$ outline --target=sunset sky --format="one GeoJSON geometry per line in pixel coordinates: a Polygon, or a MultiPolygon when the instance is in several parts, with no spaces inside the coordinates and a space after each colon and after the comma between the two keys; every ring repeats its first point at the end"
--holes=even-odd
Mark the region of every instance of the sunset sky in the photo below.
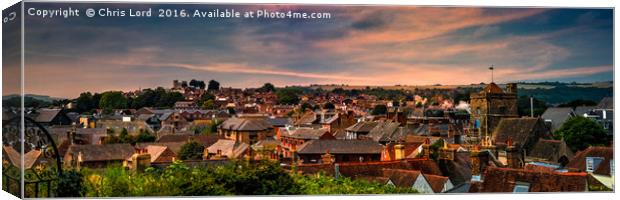
{"type": "MultiPolygon", "coordinates": [[[[234,8],[241,11],[258,9],[332,12],[332,19],[177,19],[110,17],[55,19],[26,18],[26,93],[75,98],[83,91],[130,90],[160,86],[170,87],[173,79],[186,80],[192,79],[207,80],[214,79],[227,87],[258,87],[268,81],[277,86],[319,84],[386,85],[470,84],[490,81],[489,65],[495,65],[495,82],[503,83],[513,81],[565,81],[592,82],[613,80],[613,11],[609,9],[474,8],[333,6],[329,7],[283,5],[279,6],[173,5],[145,5],[115,4],[120,8],[153,8],[155,15],[157,8],[197,9],[234,8]]],[[[101,8],[101,4],[72,4],[73,8],[101,8]]],[[[50,5],[29,3],[25,7],[58,8],[50,5]]]]}

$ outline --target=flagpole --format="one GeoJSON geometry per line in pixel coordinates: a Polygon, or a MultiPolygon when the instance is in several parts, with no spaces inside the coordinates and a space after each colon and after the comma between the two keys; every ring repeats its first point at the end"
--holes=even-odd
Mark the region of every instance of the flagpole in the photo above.
{"type": "Polygon", "coordinates": [[[489,70],[491,70],[492,80],[491,82],[493,83],[494,81],[494,76],[493,72],[494,68],[494,66],[493,64],[490,68],[489,66],[489,70]]]}

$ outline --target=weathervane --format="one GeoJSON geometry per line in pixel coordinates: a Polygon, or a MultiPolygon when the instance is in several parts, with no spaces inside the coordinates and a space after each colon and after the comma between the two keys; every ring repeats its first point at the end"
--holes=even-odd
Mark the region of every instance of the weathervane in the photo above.
{"type": "Polygon", "coordinates": [[[495,65],[491,65],[491,67],[489,67],[489,70],[491,70],[491,75],[492,81],[491,81],[493,84],[494,80],[493,74],[494,66],[495,65]]]}

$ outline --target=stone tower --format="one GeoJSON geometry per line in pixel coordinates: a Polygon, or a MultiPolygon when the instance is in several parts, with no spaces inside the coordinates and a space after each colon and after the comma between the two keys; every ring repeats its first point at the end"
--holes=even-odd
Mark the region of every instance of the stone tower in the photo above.
{"type": "Polygon", "coordinates": [[[518,117],[517,104],[517,83],[511,83],[507,84],[507,90],[506,92],[494,83],[490,83],[479,93],[470,93],[471,121],[473,128],[469,136],[479,137],[490,136],[497,125],[502,118],[518,117]]]}

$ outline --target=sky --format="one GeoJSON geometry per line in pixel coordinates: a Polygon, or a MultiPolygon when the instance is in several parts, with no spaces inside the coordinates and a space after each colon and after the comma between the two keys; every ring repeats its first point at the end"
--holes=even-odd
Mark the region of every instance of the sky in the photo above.
{"type": "MultiPolygon", "coordinates": [[[[25,31],[25,93],[73,98],[85,91],[98,92],[113,90],[125,91],[161,86],[170,87],[173,80],[216,80],[226,87],[259,87],[268,81],[277,86],[318,84],[391,85],[469,84],[491,81],[490,65],[494,66],[494,82],[501,83],[520,81],[567,81],[586,82],[613,81],[613,11],[609,9],[580,9],[445,7],[254,5],[205,5],[107,4],[110,8],[129,9],[153,9],[154,15],[159,8],[198,9],[206,11],[217,8],[244,11],[261,9],[304,12],[328,12],[332,14],[331,19],[235,19],[173,18],[85,17],[44,19],[27,15],[25,31]]],[[[69,6],[56,4],[28,3],[25,8],[33,7],[50,9],[69,6]]],[[[74,8],[103,8],[103,4],[70,4],[74,8]]]]}

